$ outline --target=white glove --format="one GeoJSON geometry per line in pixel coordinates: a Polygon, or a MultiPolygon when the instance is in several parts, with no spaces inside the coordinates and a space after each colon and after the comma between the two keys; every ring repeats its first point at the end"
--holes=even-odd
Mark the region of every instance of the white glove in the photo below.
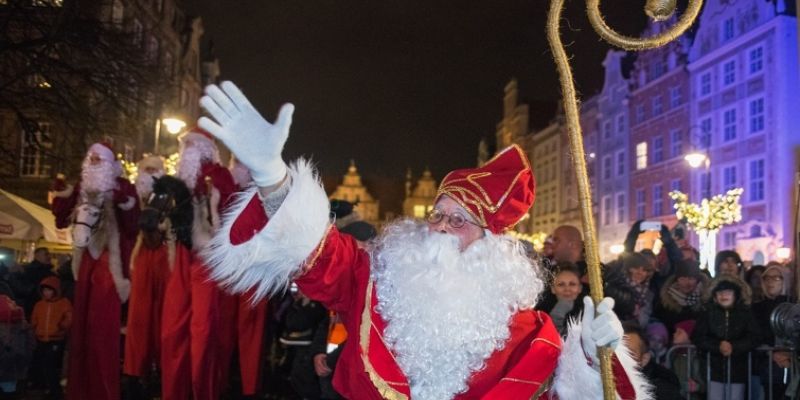
{"type": "Polygon", "coordinates": [[[283,105],[274,124],[267,122],[233,83],[226,81],[219,86],[211,84],[205,90],[206,95],[200,99],[200,104],[210,115],[213,119],[202,117],[198,120],[198,126],[220,139],[249,170],[255,183],[261,187],[272,186],[282,181],[286,175],[286,165],[281,156],[284,145],[288,137],[294,106],[289,103],[283,105]]]}
{"type": "Polygon", "coordinates": [[[593,301],[589,296],[585,296],[581,330],[581,340],[583,349],[591,358],[595,365],[599,367],[599,360],[597,356],[597,347],[609,346],[613,351],[617,348],[623,336],[623,330],[622,325],[615,313],[613,312],[614,300],[609,297],[604,298],[599,304],[597,308],[597,315],[595,318],[595,309],[593,301]]]}

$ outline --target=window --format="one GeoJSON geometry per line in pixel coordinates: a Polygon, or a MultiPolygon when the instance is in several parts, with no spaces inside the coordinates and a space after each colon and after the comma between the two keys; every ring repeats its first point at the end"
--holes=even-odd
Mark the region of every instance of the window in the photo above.
{"type": "Polygon", "coordinates": [[[157,39],[153,36],[148,36],[145,51],[145,59],[148,64],[151,63],[157,62],[158,57],[159,43],[157,39]]]}
{"type": "Polygon", "coordinates": [[[723,26],[723,42],[726,41],[733,39],[734,35],[735,35],[734,26],[734,22],[733,18],[729,18],[724,21],[723,26]]]}
{"type": "Polygon", "coordinates": [[[645,218],[645,210],[646,206],[645,199],[645,191],[642,189],[636,189],[636,220],[640,220],[645,218]]]}
{"type": "Polygon", "coordinates": [[[670,132],[670,157],[674,158],[680,156],[682,153],[682,142],[681,131],[677,129],[671,129],[670,132]]]}
{"type": "Polygon", "coordinates": [[[647,167],[647,142],[639,142],[636,147],[636,169],[639,170],[643,169],[647,167]]]}
{"type": "Polygon", "coordinates": [[[659,95],[652,98],[652,116],[654,117],[660,115],[663,111],[662,101],[662,97],[663,96],[659,95]]]}
{"type": "Polygon", "coordinates": [[[731,60],[723,64],[723,80],[724,86],[728,86],[736,82],[736,67],[735,60],[731,60]]]}
{"type": "Polygon", "coordinates": [[[616,126],[617,130],[616,131],[619,135],[623,135],[626,129],[626,118],[624,114],[621,114],[617,116],[616,121],[616,126]]]}
{"type": "Polygon", "coordinates": [[[617,176],[624,176],[625,172],[626,164],[626,157],[625,152],[626,151],[622,150],[617,152],[616,156],[617,176]]]}
{"type": "MultiPolygon", "coordinates": [[[[681,179],[672,179],[670,182],[670,192],[677,191],[682,191],[682,183],[681,179]]],[[[674,207],[675,202],[673,199],[670,204],[674,207]]]]}
{"type": "Polygon", "coordinates": [[[616,224],[625,223],[625,192],[621,192],[616,194],[616,224]]]}
{"type": "Polygon", "coordinates": [[[608,139],[612,137],[612,129],[613,129],[611,120],[608,120],[604,122],[603,127],[603,135],[604,139],[608,139]]]}
{"type": "Polygon", "coordinates": [[[610,196],[603,196],[603,207],[602,224],[605,226],[611,224],[612,206],[612,200],[610,196]]]}
{"type": "Polygon", "coordinates": [[[174,69],[173,64],[173,57],[171,53],[169,52],[165,52],[164,55],[163,59],[163,63],[164,73],[165,73],[167,77],[172,78],[174,69]]]}
{"type": "Polygon", "coordinates": [[[143,26],[138,19],[134,19],[132,23],[132,36],[133,44],[139,46],[142,44],[143,32],[143,26]]]}
{"type": "Polygon", "coordinates": [[[764,129],[764,98],[760,98],[755,100],[750,101],[749,105],[750,119],[750,133],[758,132],[764,129]]]}
{"type": "Polygon", "coordinates": [[[726,192],[737,187],[736,166],[723,167],[723,191],[726,192]]]}
{"type": "Polygon", "coordinates": [[[701,121],[700,130],[701,128],[699,144],[700,148],[705,149],[709,148],[711,144],[712,127],[712,123],[711,118],[706,118],[701,121]]]}
{"type": "Polygon", "coordinates": [[[680,88],[679,86],[675,86],[671,88],[670,89],[670,106],[671,108],[675,108],[681,105],[682,101],[682,97],[680,88]]]}
{"type": "Polygon", "coordinates": [[[663,214],[663,188],[660,184],[653,187],[653,216],[659,216],[663,214]]]}
{"type": "Polygon", "coordinates": [[[51,159],[46,154],[53,146],[50,129],[51,127],[49,123],[39,122],[37,132],[22,132],[20,159],[20,176],[27,177],[49,177],[51,173],[51,159]]]}
{"type": "Polygon", "coordinates": [[[761,160],[755,160],[750,162],[749,185],[749,201],[759,201],[764,200],[764,160],[760,159],[761,160]]]}
{"type": "Polygon", "coordinates": [[[701,96],[705,96],[710,94],[711,92],[711,73],[709,72],[705,72],[707,73],[703,73],[700,77],[700,92],[701,96]]]}
{"type": "Polygon", "coordinates": [[[112,7],[111,18],[111,22],[116,25],[120,25],[123,23],[124,11],[124,6],[121,0],[114,0],[112,7]]]}
{"type": "Polygon", "coordinates": [[[645,114],[645,109],[643,104],[637,104],[636,107],[636,119],[637,123],[640,123],[644,121],[646,117],[645,114]]]}
{"type": "Polygon", "coordinates": [[[663,155],[663,138],[660,136],[653,138],[652,155],[654,164],[657,163],[662,162],[664,158],[663,155]]]}
{"type": "Polygon", "coordinates": [[[604,156],[603,159],[603,179],[607,180],[611,178],[612,176],[612,160],[611,156],[604,156]]]}
{"type": "Polygon", "coordinates": [[[763,68],[763,47],[760,46],[756,48],[749,51],[749,70],[750,74],[759,73],[763,68]]]}
{"type": "Polygon", "coordinates": [[[710,172],[704,172],[700,174],[700,178],[701,198],[709,199],[711,195],[711,176],[710,172]]]}
{"type": "Polygon", "coordinates": [[[664,75],[667,71],[667,64],[663,58],[653,59],[650,65],[650,72],[649,81],[652,81],[664,75]]]}
{"type": "Polygon", "coordinates": [[[723,244],[724,248],[730,249],[735,248],[736,244],[736,235],[737,237],[736,231],[724,231],[722,237],[723,235],[723,244]]]}
{"type": "Polygon", "coordinates": [[[736,109],[735,108],[727,110],[723,113],[723,141],[726,142],[736,139],[736,109]]]}

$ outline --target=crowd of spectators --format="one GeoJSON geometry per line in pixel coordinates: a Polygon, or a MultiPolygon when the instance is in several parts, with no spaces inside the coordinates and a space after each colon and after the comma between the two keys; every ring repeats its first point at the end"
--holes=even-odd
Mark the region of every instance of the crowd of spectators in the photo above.
{"type": "MultiPolygon", "coordinates": [[[[748,391],[756,399],[784,399],[792,377],[788,376],[794,355],[782,347],[770,328],[770,314],[781,303],[794,302],[791,267],[773,261],[765,265],[746,265],[734,250],[721,250],[714,261],[713,272],[699,269],[698,251],[663,225],[658,233],[661,249],[640,248],[639,236],[642,232],[640,220],[632,226],[625,242],[625,252],[602,265],[604,293],[615,299],[615,311],[623,322],[626,342],[643,372],[655,386],[656,399],[746,399],[748,391]]],[[[0,340],[0,394],[6,398],[30,398],[19,393],[38,394],[38,398],[61,399],[62,363],[71,320],[71,288],[74,283],[69,260],[65,259],[55,267],[46,248],[36,249],[32,263],[15,268],[0,267],[0,340]]],[[[346,336],[338,317],[293,287],[282,299],[271,299],[268,326],[264,399],[340,399],[330,383],[338,355],[346,336]]],[[[533,255],[548,272],[548,285],[535,308],[549,313],[560,334],[566,335],[570,322],[582,315],[583,299],[590,291],[582,235],[575,226],[560,226],[549,236],[541,253],[533,255]]],[[[351,235],[364,247],[377,233],[373,226],[350,217],[353,206],[344,202],[331,204],[341,231],[351,235]]]]}
{"type": "MultiPolygon", "coordinates": [[[[655,386],[657,399],[746,399],[785,399],[794,394],[790,388],[793,353],[788,351],[789,343],[777,340],[770,325],[770,314],[780,303],[794,302],[792,287],[792,268],[779,262],[770,262],[766,265],[747,265],[735,250],[718,251],[710,271],[699,268],[699,252],[690,246],[680,230],[672,231],[662,224],[657,232],[660,249],[641,248],[644,221],[637,221],[631,228],[625,240],[625,251],[602,266],[605,295],[615,299],[615,311],[624,324],[628,344],[644,372],[655,386]]],[[[590,292],[580,231],[573,226],[559,226],[547,239],[541,257],[551,276],[549,287],[536,307],[549,313],[560,332],[564,335],[569,319],[580,314],[581,298],[590,292]]]]}

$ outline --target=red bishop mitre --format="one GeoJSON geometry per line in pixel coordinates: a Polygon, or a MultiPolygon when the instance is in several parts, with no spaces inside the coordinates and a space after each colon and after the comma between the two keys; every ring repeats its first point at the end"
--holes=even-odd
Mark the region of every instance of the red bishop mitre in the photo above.
{"type": "Polygon", "coordinates": [[[518,145],[513,145],[503,150],[481,167],[472,169],[461,169],[450,172],[441,182],[435,201],[443,195],[447,195],[465,208],[480,225],[496,234],[501,233],[517,224],[525,215],[533,204],[535,197],[535,182],[528,158],[518,145]]]}

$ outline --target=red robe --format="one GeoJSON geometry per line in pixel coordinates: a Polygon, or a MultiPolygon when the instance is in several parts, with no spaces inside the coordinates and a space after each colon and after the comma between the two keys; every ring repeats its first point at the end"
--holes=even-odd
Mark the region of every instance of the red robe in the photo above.
{"type": "MultiPolygon", "coordinates": [[[[87,249],[83,251],[76,280],[73,322],[70,334],[69,371],[67,392],[69,398],[92,400],[119,399],[120,376],[119,371],[120,353],[121,302],[109,268],[109,251],[105,248],[96,260],[87,249]]],[[[114,190],[113,197],[115,218],[119,234],[120,260],[123,273],[127,276],[127,265],[135,240],[139,213],[138,198],[134,186],[128,181],[122,178],[117,178],[117,186],[114,190]],[[128,203],[131,197],[135,203],[127,210],[119,209],[118,204],[128,203]]],[[[55,197],[52,205],[58,228],[64,228],[70,225],[73,208],[77,205],[80,189],[79,184],[65,197],[55,197]]]]}
{"type": "MultiPolygon", "coordinates": [[[[303,292],[339,314],[347,329],[349,338],[338,361],[333,382],[337,391],[349,399],[410,399],[409,382],[383,339],[386,323],[374,309],[377,302],[374,285],[370,277],[370,258],[367,252],[359,248],[352,237],[341,234],[330,225],[317,247],[307,258],[302,273],[295,281],[303,292]]],[[[510,325],[510,339],[502,349],[497,350],[487,359],[485,368],[473,374],[468,383],[468,391],[458,395],[455,399],[507,399],[548,398],[546,382],[554,375],[562,348],[561,338],[546,313],[526,309],[514,315],[510,325]]],[[[268,221],[259,198],[254,195],[240,211],[230,226],[229,235],[230,246],[235,247],[250,241],[266,227],[268,221]]],[[[623,400],[631,400],[636,396],[629,377],[616,358],[614,370],[618,393],[623,400]]]]}
{"type": "Polygon", "coordinates": [[[168,246],[164,244],[156,248],[152,249],[144,245],[140,246],[137,253],[133,256],[131,276],[131,295],[129,301],[126,336],[125,341],[123,373],[131,376],[144,377],[148,375],[153,364],[160,367],[161,331],[161,319],[165,293],[170,274],[168,251],[168,246]]]}
{"type": "MultiPolygon", "coordinates": [[[[197,400],[210,399],[216,400],[227,383],[228,371],[232,353],[238,342],[241,356],[240,362],[244,394],[254,394],[259,386],[261,344],[266,306],[262,303],[252,311],[246,296],[234,297],[227,294],[210,279],[208,268],[196,254],[200,245],[193,243],[196,248],[176,258],[175,265],[167,287],[162,320],[162,397],[166,400],[193,398],[197,400]]],[[[217,212],[221,215],[237,188],[229,171],[217,163],[204,163],[195,185],[194,196],[207,195],[206,177],[210,178],[212,186],[220,193],[220,201],[217,212]]]]}

